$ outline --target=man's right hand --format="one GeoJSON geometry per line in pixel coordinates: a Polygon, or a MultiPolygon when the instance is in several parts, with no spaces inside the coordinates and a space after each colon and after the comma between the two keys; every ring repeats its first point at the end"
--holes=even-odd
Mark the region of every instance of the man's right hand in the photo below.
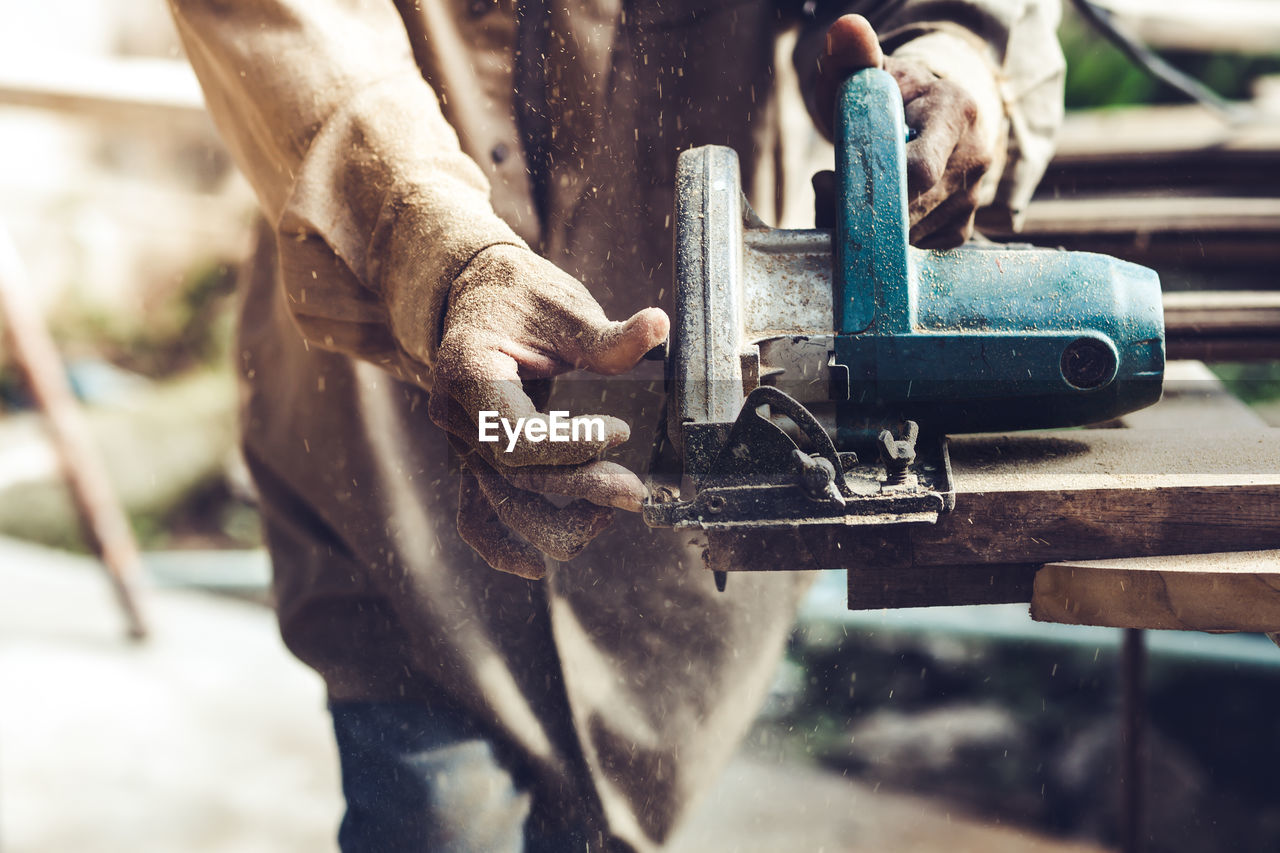
{"type": "MultiPolygon", "coordinates": [[[[862,15],[850,14],[838,18],[827,31],[825,48],[819,59],[815,81],[818,115],[829,138],[832,130],[828,117],[834,117],[837,87],[849,74],[864,68],[883,68],[893,75],[902,93],[906,123],[919,134],[905,146],[909,203],[910,243],[921,248],[948,249],[961,245],[973,235],[975,212],[979,205],[980,182],[992,164],[995,156],[984,128],[1000,121],[1001,116],[980,116],[979,103],[960,82],[943,79],[917,61],[884,55],[871,24],[862,15]]],[[[834,188],[833,178],[822,178],[824,186],[834,188]]]]}
{"type": "Polygon", "coordinates": [[[598,416],[605,424],[604,437],[562,442],[528,440],[522,433],[508,453],[506,435],[497,443],[479,442],[479,415],[486,410],[514,425],[520,417],[547,420],[532,397],[545,397],[548,378],[580,367],[605,375],[624,373],[669,335],[667,314],[656,308],[642,310],[624,322],[610,322],[599,305],[581,283],[535,253],[517,246],[497,245],[485,249],[471,261],[450,289],[429,408],[432,420],[447,431],[466,468],[460,490],[458,528],[462,538],[494,568],[534,580],[544,575],[543,553],[561,561],[572,558],[609,524],[615,507],[638,512],[647,492],[637,476],[623,467],[597,458],[602,452],[628,440],[630,428],[617,418],[598,416]],[[577,499],[559,508],[542,495],[548,493],[577,499]]]}

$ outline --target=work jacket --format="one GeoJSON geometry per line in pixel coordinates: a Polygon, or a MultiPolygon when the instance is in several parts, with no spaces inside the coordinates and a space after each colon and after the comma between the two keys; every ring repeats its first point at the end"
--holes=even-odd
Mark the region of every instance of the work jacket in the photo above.
{"type": "MultiPolygon", "coordinates": [[[[702,540],[688,533],[652,531],[626,512],[577,558],[535,583],[490,570],[456,535],[457,478],[443,435],[425,415],[448,286],[478,252],[497,243],[531,247],[583,281],[614,320],[652,304],[671,309],[673,179],[677,154],[692,146],[717,142],[738,150],[748,199],[765,220],[798,227],[813,223],[809,174],[829,153],[802,107],[809,66],[836,5],[720,0],[363,0],[172,0],[179,31],[222,136],[259,198],[266,223],[258,254],[247,267],[237,361],[243,380],[244,451],[261,494],[282,634],[292,651],[322,674],[333,700],[399,700],[451,706],[472,716],[534,789],[541,818],[587,827],[596,849],[659,845],[729,756],[765,694],[808,577],[784,572],[734,576],[720,595],[701,565],[702,540]]],[[[965,85],[982,105],[998,160],[982,191],[992,210],[1016,217],[1044,167],[1061,111],[1062,60],[1055,39],[1057,8],[1040,0],[897,0],[838,4],[868,16],[889,48],[965,85]]],[[[619,459],[642,473],[662,418],[661,371],[648,365],[610,382],[560,381],[564,409],[622,416],[634,430],[619,459]]]]}

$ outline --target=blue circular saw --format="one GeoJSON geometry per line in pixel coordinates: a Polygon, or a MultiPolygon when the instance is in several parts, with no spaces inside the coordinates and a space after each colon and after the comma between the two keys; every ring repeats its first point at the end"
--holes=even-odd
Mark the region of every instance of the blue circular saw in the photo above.
{"type": "Polygon", "coordinates": [[[1152,270],[1104,255],[1020,246],[972,243],[951,251],[924,251],[908,245],[904,111],[897,83],[884,71],[868,68],[843,82],[837,105],[837,200],[834,229],[786,230],[766,227],[743,198],[737,156],[730,148],[709,146],[686,151],[678,162],[676,216],[676,309],[667,362],[670,438],[680,459],[680,476],[656,487],[643,515],[654,526],[718,529],[930,522],[954,506],[945,438],[947,434],[1077,426],[1105,421],[1150,405],[1160,399],[1164,365],[1164,331],[1159,279],[1152,270]]]}

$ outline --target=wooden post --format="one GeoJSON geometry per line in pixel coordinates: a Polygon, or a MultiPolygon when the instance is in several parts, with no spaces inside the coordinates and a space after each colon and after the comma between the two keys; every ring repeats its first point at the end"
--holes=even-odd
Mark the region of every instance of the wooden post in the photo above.
{"type": "Polygon", "coordinates": [[[1121,796],[1120,820],[1121,850],[1125,853],[1142,853],[1145,847],[1146,725],[1146,651],[1144,630],[1129,628],[1124,630],[1121,660],[1121,677],[1122,685],[1121,708],[1120,778],[1121,796]]]}
{"type": "Polygon", "coordinates": [[[124,615],[130,638],[145,638],[147,631],[136,590],[140,569],[140,554],[130,524],[94,447],[78,405],[66,377],[63,363],[39,312],[27,297],[31,287],[7,229],[0,223],[0,322],[9,333],[14,356],[45,419],[88,544],[103,562],[124,615]]]}

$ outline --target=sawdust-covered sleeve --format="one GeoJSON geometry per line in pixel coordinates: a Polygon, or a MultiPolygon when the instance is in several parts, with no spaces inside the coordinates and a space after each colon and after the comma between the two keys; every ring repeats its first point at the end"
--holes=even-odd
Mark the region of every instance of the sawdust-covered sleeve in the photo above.
{"type": "Polygon", "coordinates": [[[937,76],[960,83],[976,101],[995,157],[980,192],[979,226],[1016,227],[1054,151],[1055,136],[1062,120],[1065,64],[1056,33],[1062,12],[1058,0],[899,0],[895,2],[820,2],[797,43],[795,58],[798,68],[810,68],[818,55],[826,27],[841,14],[856,13],[866,16],[878,33],[886,53],[920,62],[937,76]]]}
{"type": "Polygon", "coordinates": [[[453,280],[474,256],[492,244],[526,245],[489,206],[489,186],[479,167],[460,150],[458,140],[413,59],[404,24],[392,3],[351,0],[170,0],[177,27],[221,135],[255,191],[278,241],[282,282],[299,330],[309,343],[376,362],[428,389],[446,296],[453,280]]]}

